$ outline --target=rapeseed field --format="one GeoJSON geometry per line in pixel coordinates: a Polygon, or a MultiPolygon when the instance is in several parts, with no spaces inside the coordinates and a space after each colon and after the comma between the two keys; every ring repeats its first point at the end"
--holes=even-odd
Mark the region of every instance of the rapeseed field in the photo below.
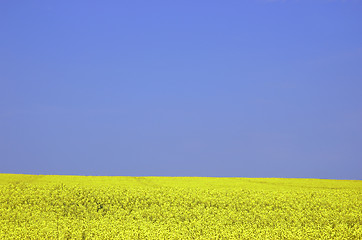
{"type": "Polygon", "coordinates": [[[235,178],[162,177],[106,177],[84,176],[61,176],[0,174],[0,239],[362,239],[362,181],[344,180],[235,178]]]}

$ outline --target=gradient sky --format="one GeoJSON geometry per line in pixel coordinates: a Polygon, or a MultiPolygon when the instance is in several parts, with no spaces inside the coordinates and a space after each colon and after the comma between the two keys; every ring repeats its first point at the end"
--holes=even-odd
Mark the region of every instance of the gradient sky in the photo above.
{"type": "Polygon", "coordinates": [[[7,173],[146,176],[198,176],[362,179],[362,1],[307,1],[197,1],[0,1],[0,172],[7,173]]]}

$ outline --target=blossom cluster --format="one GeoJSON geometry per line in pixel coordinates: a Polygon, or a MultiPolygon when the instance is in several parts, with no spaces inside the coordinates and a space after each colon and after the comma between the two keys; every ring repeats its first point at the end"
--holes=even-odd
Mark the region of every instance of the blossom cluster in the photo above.
{"type": "Polygon", "coordinates": [[[125,177],[38,176],[30,175],[10,175],[0,174],[0,239],[362,239],[362,181],[321,180],[313,179],[269,179],[227,178],[125,177]]]}

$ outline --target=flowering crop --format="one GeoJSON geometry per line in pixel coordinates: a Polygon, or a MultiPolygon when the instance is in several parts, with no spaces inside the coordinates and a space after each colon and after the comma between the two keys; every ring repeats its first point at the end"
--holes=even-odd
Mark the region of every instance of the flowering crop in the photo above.
{"type": "Polygon", "coordinates": [[[158,177],[104,177],[56,176],[0,174],[0,239],[362,239],[362,181],[341,180],[234,178],[158,177]]]}

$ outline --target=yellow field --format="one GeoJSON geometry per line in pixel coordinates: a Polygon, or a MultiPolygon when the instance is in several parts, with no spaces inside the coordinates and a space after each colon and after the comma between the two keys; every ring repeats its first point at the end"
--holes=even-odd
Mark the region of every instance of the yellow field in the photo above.
{"type": "Polygon", "coordinates": [[[302,179],[222,178],[170,177],[101,177],[28,175],[0,174],[0,239],[362,239],[362,181],[302,179]]]}

